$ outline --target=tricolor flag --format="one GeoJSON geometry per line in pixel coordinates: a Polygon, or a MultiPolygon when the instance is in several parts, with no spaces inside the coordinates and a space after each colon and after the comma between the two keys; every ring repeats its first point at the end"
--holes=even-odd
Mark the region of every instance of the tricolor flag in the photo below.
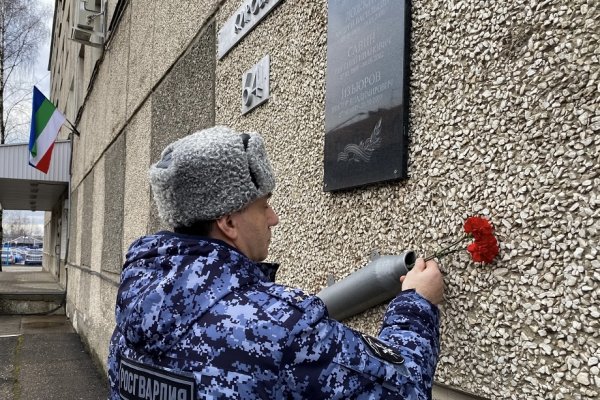
{"type": "Polygon", "coordinates": [[[66,120],[65,116],[34,86],[33,93],[33,101],[32,116],[29,146],[29,164],[44,173],[48,172],[49,167],[55,140],[61,127],[66,120]]]}

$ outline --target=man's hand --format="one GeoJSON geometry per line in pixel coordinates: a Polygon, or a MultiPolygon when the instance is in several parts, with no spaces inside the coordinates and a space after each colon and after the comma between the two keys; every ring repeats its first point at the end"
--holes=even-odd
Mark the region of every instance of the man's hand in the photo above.
{"type": "Polygon", "coordinates": [[[437,305],[442,301],[444,288],[443,278],[436,262],[432,260],[425,263],[423,258],[417,259],[414,267],[409,271],[407,275],[401,277],[400,281],[402,284],[402,290],[415,289],[417,293],[418,293],[432,303],[437,305]]]}

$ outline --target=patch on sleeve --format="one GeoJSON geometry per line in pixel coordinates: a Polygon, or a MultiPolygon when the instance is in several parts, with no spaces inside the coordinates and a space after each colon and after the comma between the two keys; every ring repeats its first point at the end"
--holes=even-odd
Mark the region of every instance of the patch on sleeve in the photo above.
{"type": "Polygon", "coordinates": [[[374,337],[359,333],[360,336],[370,353],[375,357],[389,362],[395,364],[403,364],[404,360],[403,356],[395,349],[387,345],[374,337]]]}
{"type": "Polygon", "coordinates": [[[119,366],[119,393],[121,399],[130,400],[163,399],[192,400],[195,398],[195,378],[191,375],[177,373],[147,365],[138,363],[122,357],[119,366]]]}

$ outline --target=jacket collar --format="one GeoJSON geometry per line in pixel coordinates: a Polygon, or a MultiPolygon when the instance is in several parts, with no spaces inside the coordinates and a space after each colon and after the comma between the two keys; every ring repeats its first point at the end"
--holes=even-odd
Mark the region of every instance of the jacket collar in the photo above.
{"type": "Polygon", "coordinates": [[[274,282],[276,278],[276,274],[279,268],[279,263],[256,262],[250,259],[233,246],[221,240],[203,236],[198,236],[172,232],[173,231],[160,231],[155,234],[158,236],[178,238],[185,242],[203,242],[207,244],[213,244],[219,247],[224,247],[238,254],[244,262],[242,263],[252,269],[256,269],[270,282],[274,282]]]}

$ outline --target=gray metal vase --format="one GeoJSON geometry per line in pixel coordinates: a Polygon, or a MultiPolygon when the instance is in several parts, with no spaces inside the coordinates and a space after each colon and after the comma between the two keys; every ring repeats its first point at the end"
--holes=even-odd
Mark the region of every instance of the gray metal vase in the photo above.
{"type": "Polygon", "coordinates": [[[417,260],[414,251],[407,251],[399,255],[391,255],[379,256],[364,267],[356,271],[340,281],[320,291],[317,295],[326,305],[330,317],[339,321],[357,314],[391,299],[401,291],[400,277],[407,274],[417,260]]]}

